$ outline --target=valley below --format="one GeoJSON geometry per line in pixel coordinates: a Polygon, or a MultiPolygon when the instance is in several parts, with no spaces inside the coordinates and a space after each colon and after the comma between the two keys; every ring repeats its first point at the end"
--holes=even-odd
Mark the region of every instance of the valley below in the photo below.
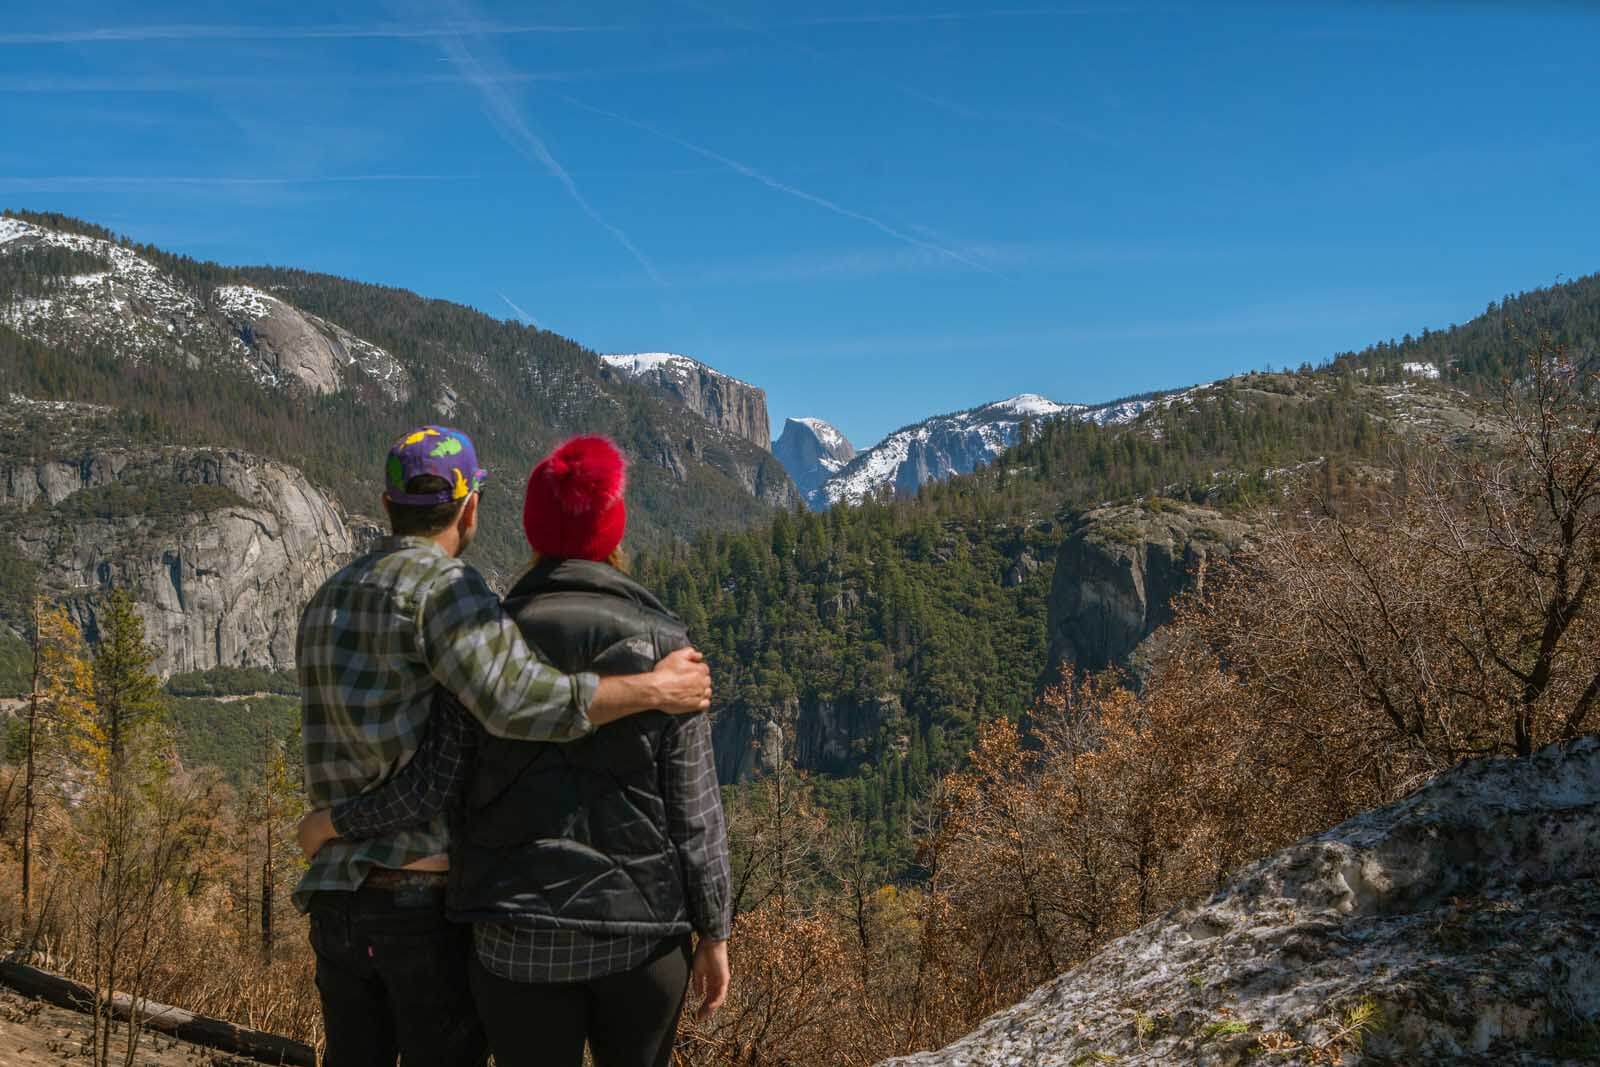
{"type": "MultiPolygon", "coordinates": [[[[0,219],[0,879],[0,932],[11,949],[88,981],[107,972],[106,821],[94,813],[121,708],[150,730],[148,827],[180,843],[142,857],[147,902],[117,944],[139,993],[314,1044],[320,1033],[304,920],[291,906],[302,758],[294,657],[299,611],[320,583],[383,535],[380,456],[403,428],[443,420],[472,432],[490,474],[473,562],[502,590],[527,566],[519,520],[522,477],[544,450],[580,430],[608,433],[631,459],[628,546],[635,575],[683,620],[715,672],[712,732],[733,857],[735,994],[718,1016],[683,1024],[683,1063],[694,1066],[1151,1063],[1581,1063],[1600,1046],[1600,961],[1592,886],[1600,839],[1594,733],[1600,722],[1600,427],[1600,276],[1509,297],[1469,323],[1300,366],[1084,405],[1026,393],[931,417],[861,446],[817,414],[771,426],[765,390],[680,353],[599,354],[556,334],[402,291],[296,270],[203,264],[63,216],[11,213],[0,219]],[[105,699],[110,648],[121,648],[135,702],[105,699]]],[[[0,1008],[0,1060],[54,1064],[78,1041],[72,1022],[8,998],[0,1008]]],[[[148,1063],[214,1062],[153,1038],[148,1063]]]]}

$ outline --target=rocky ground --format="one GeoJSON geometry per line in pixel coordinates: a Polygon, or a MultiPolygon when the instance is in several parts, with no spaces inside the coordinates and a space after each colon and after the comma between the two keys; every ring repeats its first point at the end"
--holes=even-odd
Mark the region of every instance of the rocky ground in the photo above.
{"type": "Polygon", "coordinates": [[[1363,815],[1258,862],[1206,903],[1173,912],[1125,937],[944,1050],[891,1061],[900,1067],[1070,1067],[1106,1063],[1127,1065],[1354,1064],[1569,1065],[1600,1064],[1600,737],[1589,737],[1518,760],[1491,760],[1461,765],[1403,801],[1363,815]]]}
{"type": "MultiPolygon", "coordinates": [[[[90,1020],[87,1015],[52,1006],[0,987],[0,1063],[8,1067],[59,1067],[63,1064],[86,1064],[92,1062],[88,1047],[91,1034],[90,1020]]],[[[141,1039],[135,1062],[136,1067],[260,1067],[256,1063],[147,1032],[141,1039]]],[[[120,1035],[114,1041],[114,1050],[123,1048],[120,1035]]]]}

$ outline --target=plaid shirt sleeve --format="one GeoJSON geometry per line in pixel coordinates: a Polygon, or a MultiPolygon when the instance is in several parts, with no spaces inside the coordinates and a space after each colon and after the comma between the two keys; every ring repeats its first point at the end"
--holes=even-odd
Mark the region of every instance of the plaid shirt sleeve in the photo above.
{"type": "Polygon", "coordinates": [[[444,571],[419,595],[417,625],[422,655],[436,681],[449,692],[493,735],[511,740],[566,741],[587,735],[594,727],[586,714],[599,683],[594,673],[563,675],[537,657],[483,578],[472,568],[458,566],[444,571]]]}
{"type": "Polygon", "coordinates": [[[676,719],[668,733],[665,748],[664,781],[668,831],[679,854],[691,922],[700,935],[715,940],[728,939],[731,922],[731,883],[725,823],[713,756],[709,715],[702,713],[676,719]]]}
{"type": "Polygon", "coordinates": [[[423,742],[407,765],[378,789],[355,796],[335,806],[330,813],[335,831],[346,840],[363,840],[403,829],[423,827],[452,806],[465,784],[477,750],[477,729],[454,698],[442,691],[436,695],[423,742]]]}

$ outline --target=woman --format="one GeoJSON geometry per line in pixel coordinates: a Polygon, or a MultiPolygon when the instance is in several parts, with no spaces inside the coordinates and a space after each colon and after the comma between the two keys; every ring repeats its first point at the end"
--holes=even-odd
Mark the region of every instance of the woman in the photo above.
{"type": "MultiPolygon", "coordinates": [[[[586,1041],[597,1067],[663,1067],[667,1064],[691,973],[707,1014],[722,1002],[728,980],[729,877],[725,832],[706,716],[645,713],[604,726],[582,740],[557,745],[493,738],[443,701],[422,751],[385,787],[335,807],[331,822],[342,837],[371,836],[430,818],[447,805],[451,810],[449,917],[472,924],[476,954],[472,977],[474,998],[498,1066],[581,1064],[586,1041]]],[[[637,673],[688,642],[682,623],[623,571],[620,547],[626,525],[624,460],[609,440],[581,436],[565,443],[533,470],[525,497],[524,526],[535,562],[505,600],[528,641],[553,664],[568,672],[637,673]]]]}

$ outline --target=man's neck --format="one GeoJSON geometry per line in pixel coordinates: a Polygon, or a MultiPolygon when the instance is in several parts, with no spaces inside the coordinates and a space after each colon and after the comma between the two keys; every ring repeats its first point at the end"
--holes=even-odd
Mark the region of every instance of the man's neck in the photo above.
{"type": "Polygon", "coordinates": [[[461,544],[459,530],[453,526],[430,539],[435,544],[448,556],[453,558],[460,555],[461,544]]]}

